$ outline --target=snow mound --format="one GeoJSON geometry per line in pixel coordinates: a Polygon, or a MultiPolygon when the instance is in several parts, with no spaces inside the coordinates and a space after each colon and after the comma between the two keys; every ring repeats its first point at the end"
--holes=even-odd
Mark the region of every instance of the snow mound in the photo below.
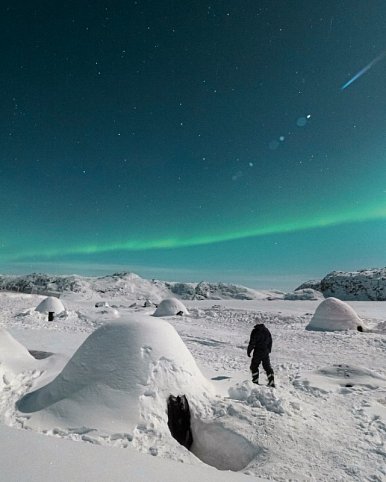
{"type": "Polygon", "coordinates": [[[161,302],[155,311],[153,315],[157,317],[166,316],[172,316],[176,315],[181,312],[186,315],[190,314],[183,303],[179,300],[175,298],[168,298],[161,301],[161,302]]]}
{"type": "Polygon", "coordinates": [[[49,384],[24,396],[17,404],[18,411],[31,414],[27,425],[41,429],[54,428],[88,427],[104,433],[122,433],[130,431],[137,427],[151,426],[153,431],[157,425],[161,432],[169,433],[167,426],[166,413],[167,399],[170,395],[185,394],[193,408],[203,400],[212,392],[212,385],[202,375],[189,351],[174,328],[164,320],[156,320],[146,315],[132,315],[120,320],[107,323],[92,333],[79,348],[58,376],[49,384]]]}
{"type": "Polygon", "coordinates": [[[0,328],[0,373],[3,373],[3,370],[16,374],[26,369],[30,369],[34,365],[35,359],[30,354],[27,349],[14,338],[13,338],[11,334],[4,329],[0,328]]]}
{"type": "Polygon", "coordinates": [[[56,314],[63,312],[65,309],[63,303],[58,298],[54,297],[47,297],[36,307],[35,311],[37,311],[41,313],[46,313],[51,312],[58,313],[56,314]]]}
{"type": "Polygon", "coordinates": [[[351,306],[344,302],[334,297],[330,297],[321,302],[318,306],[312,318],[306,328],[308,330],[325,331],[356,330],[360,327],[361,331],[365,328],[362,321],[351,306]]]}
{"type": "Polygon", "coordinates": [[[271,388],[263,389],[260,387],[253,386],[251,382],[247,381],[234,385],[228,389],[229,396],[231,399],[241,401],[252,407],[264,408],[268,411],[283,415],[285,412],[281,401],[274,393],[271,388]]]}
{"type": "Polygon", "coordinates": [[[302,289],[298,289],[293,292],[286,293],[284,296],[284,300],[323,300],[324,298],[323,294],[318,291],[311,288],[304,288],[302,289]]]}

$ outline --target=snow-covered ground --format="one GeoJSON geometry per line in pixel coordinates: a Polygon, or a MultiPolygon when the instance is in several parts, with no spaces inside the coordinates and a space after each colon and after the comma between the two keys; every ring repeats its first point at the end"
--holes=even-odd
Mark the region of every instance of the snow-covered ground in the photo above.
{"type": "MultiPolygon", "coordinates": [[[[123,337],[126,332],[125,323],[146,319],[144,325],[162,322],[162,318],[145,317],[154,313],[156,307],[133,306],[133,298],[115,296],[108,307],[94,307],[100,296],[84,298],[70,293],[61,298],[67,311],[49,322],[46,315],[34,309],[45,298],[41,296],[1,292],[0,297],[0,327],[6,330],[0,333],[0,427],[2,478],[7,481],[38,480],[152,480],[163,481],[198,480],[229,481],[262,479],[308,481],[354,480],[359,481],[386,481],[386,315],[384,302],[348,302],[369,331],[311,331],[305,330],[321,300],[286,300],[280,299],[183,301],[190,315],[163,317],[177,330],[168,332],[154,351],[157,337],[152,338],[140,356],[157,366],[140,387],[138,414],[128,413],[127,420],[122,419],[125,389],[130,399],[133,376],[144,373],[140,363],[133,374],[126,374],[133,358],[125,354],[118,336],[115,352],[112,344],[98,344],[87,338],[102,326],[118,327],[123,337]],[[275,371],[277,389],[251,384],[246,349],[250,332],[257,320],[266,324],[273,336],[272,364],[275,371]],[[185,382],[186,395],[191,402],[194,443],[190,452],[175,441],[168,432],[164,387],[181,388],[185,382]],[[93,383],[84,384],[77,368],[84,367],[88,370],[106,360],[108,350],[108,361],[103,370],[112,368],[110,380],[100,381],[100,369],[93,383]],[[25,394],[33,392],[43,386],[26,405],[34,409],[48,407],[49,414],[16,410],[25,394]],[[105,424],[108,411],[113,419],[114,430],[105,424]],[[178,334],[193,357],[178,343],[178,334]],[[156,364],[164,348],[166,352],[161,364],[156,364]],[[176,362],[170,363],[176,345],[176,362]],[[76,380],[78,390],[68,389],[76,380]],[[95,414],[102,414],[100,427],[95,414]],[[24,347],[40,358],[31,357],[24,347]],[[47,400],[53,393],[60,398],[47,400]]],[[[135,346],[135,341],[127,340],[129,348],[135,346]]],[[[138,341],[143,346],[141,331],[138,341]]]]}

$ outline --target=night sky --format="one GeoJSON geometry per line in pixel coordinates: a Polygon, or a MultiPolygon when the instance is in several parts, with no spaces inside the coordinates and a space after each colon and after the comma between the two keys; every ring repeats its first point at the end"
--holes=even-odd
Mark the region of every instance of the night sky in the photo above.
{"type": "Polygon", "coordinates": [[[210,280],[234,281],[257,287],[295,287],[296,282],[319,277],[334,269],[354,269],[385,266],[386,224],[386,2],[382,0],[314,0],[118,1],[1,2],[0,15],[1,62],[0,89],[0,273],[40,272],[91,274],[127,270],[144,276],[185,281],[210,280]]]}

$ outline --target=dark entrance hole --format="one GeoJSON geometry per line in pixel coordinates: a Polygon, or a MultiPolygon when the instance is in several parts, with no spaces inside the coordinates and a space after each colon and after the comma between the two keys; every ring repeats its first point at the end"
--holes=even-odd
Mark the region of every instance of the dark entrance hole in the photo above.
{"type": "Polygon", "coordinates": [[[170,395],[168,399],[167,407],[168,409],[168,424],[171,434],[178,442],[189,450],[192,447],[193,439],[191,428],[191,416],[188,402],[185,395],[174,397],[176,396],[170,395]]]}

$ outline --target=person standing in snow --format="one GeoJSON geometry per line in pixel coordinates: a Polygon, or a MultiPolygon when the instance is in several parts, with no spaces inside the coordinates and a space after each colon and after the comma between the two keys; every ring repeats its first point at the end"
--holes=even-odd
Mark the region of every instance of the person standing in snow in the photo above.
{"type": "Polygon", "coordinates": [[[259,385],[259,366],[261,362],[268,378],[268,386],[275,387],[274,378],[274,373],[270,361],[270,353],[272,349],[272,337],[270,332],[263,323],[257,323],[254,327],[251,333],[247,351],[248,358],[253,350],[253,354],[250,369],[252,373],[252,382],[259,385]]]}

